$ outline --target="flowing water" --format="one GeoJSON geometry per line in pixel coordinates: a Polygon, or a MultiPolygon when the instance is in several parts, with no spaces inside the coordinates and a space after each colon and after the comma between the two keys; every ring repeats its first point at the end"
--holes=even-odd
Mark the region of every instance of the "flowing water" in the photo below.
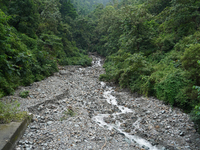
{"type": "MultiPolygon", "coordinates": [[[[99,114],[96,116],[92,118],[102,127],[105,127],[109,129],[110,130],[114,129],[123,134],[133,142],[134,142],[138,143],[141,147],[143,146],[147,147],[151,150],[159,150],[154,146],[152,146],[149,142],[144,139],[137,136],[128,134],[129,133],[124,132],[120,129],[120,125],[123,123],[117,122],[114,124],[109,124],[104,121],[104,118],[110,116],[110,114],[99,114]]],[[[122,114],[131,113],[135,114],[134,113],[134,110],[132,110],[126,107],[118,105],[117,102],[116,97],[115,97],[111,94],[114,90],[110,87],[106,86],[106,88],[103,94],[103,95],[106,99],[108,103],[114,105],[118,107],[121,112],[119,113],[113,113],[114,119],[118,116],[122,114]]],[[[138,120],[132,125],[136,128],[138,128],[137,122],[138,123],[140,119],[139,117],[138,120]]],[[[101,81],[102,87],[105,87],[105,83],[101,81]]]]}
{"type": "MultiPolygon", "coordinates": [[[[115,122],[115,124],[109,124],[104,121],[104,117],[105,118],[110,116],[110,114],[98,114],[98,115],[93,117],[93,120],[98,123],[101,127],[107,128],[110,130],[114,129],[118,131],[119,132],[124,135],[133,142],[134,142],[138,143],[141,147],[144,146],[148,148],[150,150],[157,150],[159,149],[155,147],[157,146],[152,146],[148,141],[142,138],[135,135],[131,135],[123,131],[120,128],[121,123],[118,121],[115,122]]],[[[117,106],[118,108],[121,112],[119,113],[113,113],[112,115],[114,118],[114,120],[117,116],[128,113],[133,113],[134,115],[134,110],[128,108],[123,106],[118,105],[116,98],[110,93],[114,92],[113,88],[108,86],[107,87],[105,82],[101,82],[101,87],[102,89],[105,88],[104,91],[103,96],[109,104],[117,106]]],[[[93,67],[96,67],[101,66],[101,60],[100,58],[95,61],[92,61],[93,67]]],[[[137,119],[133,125],[135,128],[135,129],[139,128],[139,124],[138,123],[140,120],[140,118],[137,118],[137,119]]]]}
{"type": "Polygon", "coordinates": [[[14,97],[10,97],[11,99],[15,98],[19,100],[21,109],[33,113],[33,120],[16,146],[16,150],[39,149],[47,149],[52,150],[56,149],[83,150],[103,150],[101,149],[118,150],[200,150],[200,142],[199,135],[194,128],[194,124],[190,120],[189,116],[177,108],[173,108],[154,98],[150,98],[140,97],[125,90],[121,90],[109,83],[99,81],[99,75],[105,73],[102,67],[103,59],[95,55],[90,55],[93,59],[92,66],[87,67],[75,66],[66,66],[60,69],[59,73],[56,73],[52,76],[42,81],[33,83],[31,86],[23,87],[16,92],[14,97]],[[24,100],[18,96],[22,90],[29,90],[29,97],[24,100]]]}

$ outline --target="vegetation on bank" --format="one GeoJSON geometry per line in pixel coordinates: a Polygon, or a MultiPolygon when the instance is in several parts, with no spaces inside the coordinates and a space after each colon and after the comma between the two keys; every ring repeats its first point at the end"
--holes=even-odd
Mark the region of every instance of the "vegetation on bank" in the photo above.
{"type": "Polygon", "coordinates": [[[11,123],[9,122],[16,121],[21,121],[27,117],[28,117],[28,116],[27,112],[23,111],[20,111],[19,108],[20,104],[16,101],[12,102],[1,102],[0,100],[0,124],[11,123]]]}
{"type": "Polygon", "coordinates": [[[0,97],[13,93],[16,88],[20,85],[28,85],[33,82],[41,80],[51,75],[58,70],[57,65],[81,65],[85,66],[91,64],[91,59],[87,55],[87,51],[76,47],[76,43],[73,39],[72,33],[74,24],[73,25],[74,20],[77,16],[77,12],[69,0],[48,0],[50,1],[42,0],[20,0],[4,1],[0,0],[0,97]]]}

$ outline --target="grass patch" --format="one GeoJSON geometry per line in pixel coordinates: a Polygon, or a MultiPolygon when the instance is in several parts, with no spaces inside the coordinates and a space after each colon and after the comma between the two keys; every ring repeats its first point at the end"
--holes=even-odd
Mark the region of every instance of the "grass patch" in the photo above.
{"type": "Polygon", "coordinates": [[[19,95],[19,96],[23,98],[27,98],[29,94],[29,91],[21,91],[19,95]]]}
{"type": "Polygon", "coordinates": [[[19,108],[20,104],[16,101],[12,102],[13,103],[8,103],[0,101],[0,124],[11,123],[9,122],[16,121],[21,121],[27,116],[27,112],[23,111],[20,111],[19,108]]]}
{"type": "Polygon", "coordinates": [[[65,110],[63,113],[64,114],[61,118],[61,121],[68,119],[67,118],[75,116],[75,113],[71,106],[69,106],[66,112],[65,110]]]}

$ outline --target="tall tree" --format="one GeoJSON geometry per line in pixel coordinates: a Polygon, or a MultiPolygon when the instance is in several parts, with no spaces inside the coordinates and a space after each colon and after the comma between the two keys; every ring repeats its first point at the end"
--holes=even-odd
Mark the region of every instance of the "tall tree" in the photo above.
{"type": "Polygon", "coordinates": [[[34,30],[38,27],[39,19],[39,15],[36,8],[36,5],[35,5],[33,0],[13,0],[9,2],[8,10],[8,14],[12,16],[12,19],[9,21],[10,25],[14,26],[18,31],[24,33],[28,35],[28,36],[35,37],[35,33],[34,30]]]}

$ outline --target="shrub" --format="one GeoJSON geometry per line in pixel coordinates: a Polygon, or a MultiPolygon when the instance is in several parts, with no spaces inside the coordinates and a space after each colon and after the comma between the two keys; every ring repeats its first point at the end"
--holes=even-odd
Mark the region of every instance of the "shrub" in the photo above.
{"type": "Polygon", "coordinates": [[[150,75],[152,68],[151,64],[147,62],[146,58],[140,53],[136,53],[132,54],[124,52],[120,50],[119,49],[118,53],[114,54],[107,59],[105,65],[104,65],[106,72],[106,74],[100,75],[100,80],[113,81],[117,83],[122,87],[127,87],[131,89],[132,91],[136,92],[144,93],[145,89],[143,92],[142,86],[144,85],[139,86],[141,82],[145,82],[145,78],[148,78],[148,75],[150,75]]]}
{"type": "Polygon", "coordinates": [[[29,91],[21,91],[19,95],[21,96],[19,97],[26,98],[27,98],[29,94],[29,91]]]}
{"type": "Polygon", "coordinates": [[[191,117],[194,123],[195,123],[198,130],[200,132],[199,128],[200,130],[200,104],[198,105],[196,105],[190,114],[191,114],[191,117]]]}
{"type": "Polygon", "coordinates": [[[197,61],[200,60],[200,44],[192,44],[188,47],[190,48],[186,48],[184,54],[181,58],[181,61],[184,68],[190,72],[190,78],[194,80],[196,83],[196,85],[200,85],[200,73],[199,75],[200,69],[200,65],[197,64],[197,61]]]}
{"type": "MultiPolygon", "coordinates": [[[[182,90],[184,87],[188,85],[188,81],[186,77],[185,78],[184,73],[182,70],[173,68],[174,67],[169,67],[171,68],[165,68],[167,69],[162,72],[163,76],[160,80],[160,81],[155,83],[155,89],[157,98],[163,100],[168,103],[172,105],[177,105],[182,106],[187,104],[187,100],[186,96],[185,99],[179,99],[178,95],[185,95],[182,90]]],[[[161,72],[157,72],[157,73],[161,73],[161,72]]]]}
{"type": "Polygon", "coordinates": [[[158,61],[156,60],[155,60],[151,63],[154,64],[154,71],[146,81],[144,85],[145,88],[144,88],[148,95],[153,95],[160,99],[160,100],[164,100],[167,103],[171,104],[172,106],[176,106],[189,110],[191,110],[192,104],[194,101],[193,96],[194,98],[195,92],[192,91],[192,85],[195,83],[189,78],[188,73],[189,72],[182,68],[181,62],[179,61],[182,53],[184,52],[180,51],[176,51],[174,50],[170,52],[165,54],[165,57],[158,63],[154,63],[158,61]]]}
{"type": "MultiPolygon", "coordinates": [[[[192,112],[191,113],[192,120],[196,123],[198,129],[200,129],[200,101],[199,104],[195,106],[192,112]]],[[[198,99],[200,99],[200,86],[193,86],[193,88],[197,90],[198,94],[198,99]]],[[[199,66],[200,65],[200,61],[198,61],[199,66]]],[[[199,131],[200,133],[200,130],[199,131]]]]}

